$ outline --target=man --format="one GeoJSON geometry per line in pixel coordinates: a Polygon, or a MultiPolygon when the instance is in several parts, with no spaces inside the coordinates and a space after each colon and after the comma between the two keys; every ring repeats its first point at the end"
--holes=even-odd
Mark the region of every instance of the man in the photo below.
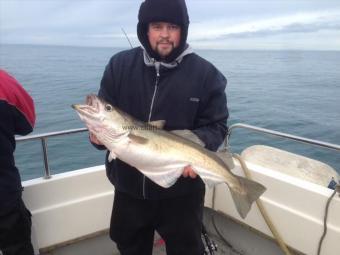
{"type": "MultiPolygon", "coordinates": [[[[146,0],[141,4],[138,17],[137,33],[143,48],[140,47],[121,52],[112,57],[106,68],[101,82],[101,86],[98,94],[102,98],[138,119],[147,122],[158,120],[165,120],[165,130],[179,130],[188,129],[193,131],[204,143],[209,150],[216,150],[223,141],[227,130],[226,123],[228,116],[225,93],[226,79],[214,66],[194,53],[186,42],[188,33],[189,19],[186,6],[184,0],[146,0]]],[[[110,163],[106,155],[106,168],[108,177],[115,187],[115,195],[110,228],[110,236],[116,243],[122,255],[151,255],[155,229],[161,236],[165,242],[168,255],[182,254],[199,255],[205,253],[201,238],[202,222],[205,188],[202,181],[189,166],[185,168],[182,176],[172,187],[165,189],[154,183],[135,169],[118,159],[110,163]]],[[[93,134],[89,134],[91,141],[100,147],[100,143],[93,134]]]]}
{"type": "Polygon", "coordinates": [[[16,168],[13,154],[16,146],[15,139],[15,134],[24,135],[30,133],[33,129],[35,121],[35,113],[33,101],[29,95],[17,81],[4,71],[0,69],[0,254],[9,255],[32,255],[34,254],[31,242],[31,214],[26,208],[22,199],[22,189],[20,176],[17,168],[16,168]]]}

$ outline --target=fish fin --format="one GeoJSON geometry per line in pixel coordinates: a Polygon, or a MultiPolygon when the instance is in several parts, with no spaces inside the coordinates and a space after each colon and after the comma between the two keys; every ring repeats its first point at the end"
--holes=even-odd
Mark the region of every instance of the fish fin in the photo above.
{"type": "Polygon", "coordinates": [[[111,151],[108,157],[108,161],[111,162],[111,161],[116,159],[117,157],[117,155],[113,152],[111,151]]]}
{"type": "Polygon", "coordinates": [[[130,133],[129,135],[128,133],[128,136],[130,140],[131,141],[135,143],[142,144],[146,144],[148,141],[149,140],[141,136],[135,135],[130,133]]]}
{"type": "Polygon", "coordinates": [[[225,163],[229,170],[233,169],[235,167],[233,159],[232,154],[227,148],[224,148],[224,149],[217,151],[215,154],[225,163]]]}
{"type": "Polygon", "coordinates": [[[167,173],[161,172],[163,173],[158,173],[154,171],[147,170],[143,170],[139,169],[142,173],[155,183],[164,188],[168,188],[175,184],[178,178],[182,175],[183,171],[183,167],[180,167],[180,168],[166,172],[167,173]]]}
{"type": "Polygon", "coordinates": [[[255,201],[265,192],[266,188],[261,184],[249,179],[242,177],[239,176],[237,177],[240,183],[241,189],[245,191],[245,192],[240,193],[237,189],[230,188],[231,194],[237,210],[241,217],[244,219],[247,215],[251,208],[252,203],[255,201]]]}
{"type": "Polygon", "coordinates": [[[158,120],[156,121],[152,121],[148,122],[148,124],[157,128],[162,129],[164,128],[166,121],[164,120],[158,120]]]}
{"type": "Polygon", "coordinates": [[[191,141],[203,147],[205,146],[205,144],[196,134],[191,131],[187,129],[183,129],[185,130],[175,130],[169,131],[172,133],[176,135],[191,141]]]}

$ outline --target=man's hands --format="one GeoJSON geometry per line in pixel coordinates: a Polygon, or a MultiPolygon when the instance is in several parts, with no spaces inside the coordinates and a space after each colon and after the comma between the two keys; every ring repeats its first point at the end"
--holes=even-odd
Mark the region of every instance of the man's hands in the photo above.
{"type": "Polygon", "coordinates": [[[89,138],[92,143],[99,145],[103,145],[97,138],[93,133],[89,132],[89,138]]]}
{"type": "Polygon", "coordinates": [[[184,168],[182,176],[185,177],[191,176],[189,177],[193,178],[196,178],[197,176],[197,175],[193,170],[189,164],[188,166],[187,166],[184,168]]]}

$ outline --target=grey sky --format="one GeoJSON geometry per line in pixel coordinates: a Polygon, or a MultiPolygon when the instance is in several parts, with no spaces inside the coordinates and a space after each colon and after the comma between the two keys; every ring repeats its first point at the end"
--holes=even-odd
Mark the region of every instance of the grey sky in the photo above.
{"type": "MultiPolygon", "coordinates": [[[[340,0],[247,0],[187,0],[190,22],[188,42],[197,48],[256,49],[294,49],[317,50],[340,50],[340,0]]],[[[137,15],[141,0],[4,0],[0,0],[0,43],[41,44],[90,46],[126,47],[127,42],[120,28],[123,27],[135,47],[139,44],[136,34],[137,15]]]]}

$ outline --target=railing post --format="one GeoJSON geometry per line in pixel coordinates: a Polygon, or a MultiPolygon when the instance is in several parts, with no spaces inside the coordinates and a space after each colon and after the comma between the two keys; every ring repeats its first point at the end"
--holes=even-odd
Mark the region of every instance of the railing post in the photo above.
{"type": "Polygon", "coordinates": [[[87,131],[87,128],[79,128],[77,129],[73,129],[61,131],[47,133],[36,135],[32,135],[20,137],[15,137],[15,138],[17,142],[33,140],[41,140],[42,149],[43,155],[45,172],[43,177],[44,179],[48,179],[52,177],[49,166],[48,161],[47,144],[47,140],[49,137],[53,137],[63,135],[67,135],[71,134],[84,132],[87,131]]]}
{"type": "Polygon", "coordinates": [[[42,148],[43,152],[44,166],[45,170],[44,179],[48,179],[52,177],[51,176],[48,162],[47,147],[46,139],[47,138],[43,137],[41,139],[42,148]]]}

